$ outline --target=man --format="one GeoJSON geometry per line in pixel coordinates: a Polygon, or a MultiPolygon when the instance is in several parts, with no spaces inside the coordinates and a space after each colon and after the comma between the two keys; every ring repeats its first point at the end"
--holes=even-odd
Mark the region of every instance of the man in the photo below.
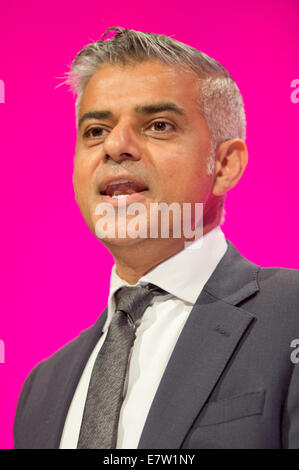
{"type": "Polygon", "coordinates": [[[19,400],[14,427],[15,448],[146,448],[150,449],[207,448],[299,448],[299,368],[291,357],[293,340],[299,337],[298,271],[278,268],[263,269],[244,258],[221,231],[225,194],[239,182],[247,164],[244,106],[239,90],[232,77],[219,63],[193,48],[165,36],[114,28],[116,36],[88,45],[77,55],[68,79],[77,93],[76,105],[78,132],[73,178],[76,199],[85,220],[91,231],[98,236],[114,257],[108,306],[93,326],[33,370],[26,381],[19,400]],[[192,209],[189,233],[196,234],[196,228],[202,224],[202,235],[191,241],[184,231],[174,237],[176,230],[186,226],[182,216],[177,223],[173,211],[166,212],[158,221],[152,218],[152,206],[162,204],[182,209],[185,203],[192,209]],[[153,227],[161,229],[166,213],[169,217],[169,236],[151,236],[153,227]],[[135,203],[144,208],[143,216],[132,230],[135,213],[128,210],[135,203]],[[193,210],[199,202],[203,210],[203,218],[193,210]],[[125,222],[125,235],[120,237],[121,227],[125,222]]]}

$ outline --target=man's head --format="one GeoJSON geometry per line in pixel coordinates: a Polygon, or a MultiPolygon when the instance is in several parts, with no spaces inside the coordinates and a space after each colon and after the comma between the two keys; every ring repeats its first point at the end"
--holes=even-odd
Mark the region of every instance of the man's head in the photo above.
{"type": "Polygon", "coordinates": [[[76,198],[85,219],[93,232],[96,219],[94,214],[95,206],[100,200],[99,188],[102,180],[111,176],[131,175],[148,187],[141,201],[147,204],[151,202],[202,202],[204,206],[204,222],[210,229],[219,224],[223,215],[223,204],[226,192],[238,182],[245,168],[247,161],[246,147],[244,143],[246,122],[242,97],[236,84],[227,70],[213,59],[193,48],[166,36],[111,27],[105,34],[116,29],[116,35],[112,38],[89,44],[79,52],[68,75],[68,81],[77,95],[76,108],[78,136],[74,172],[74,182],[76,198]]]}
{"type": "Polygon", "coordinates": [[[87,45],[78,53],[72,65],[72,69],[68,74],[68,82],[77,96],[76,103],[76,115],[78,124],[81,100],[85,89],[89,81],[102,64],[120,64],[139,63],[149,60],[157,60],[169,65],[176,65],[195,72],[201,82],[201,92],[198,100],[199,108],[210,129],[212,144],[211,154],[209,160],[208,171],[212,173],[215,162],[215,150],[218,144],[227,140],[235,138],[246,140],[246,121],[243,100],[238,87],[230,73],[218,62],[202,52],[190,46],[164,35],[142,32],[120,28],[110,28],[102,35],[103,39],[87,45]],[[116,35],[112,39],[104,40],[110,31],[115,31],[116,35]]]}

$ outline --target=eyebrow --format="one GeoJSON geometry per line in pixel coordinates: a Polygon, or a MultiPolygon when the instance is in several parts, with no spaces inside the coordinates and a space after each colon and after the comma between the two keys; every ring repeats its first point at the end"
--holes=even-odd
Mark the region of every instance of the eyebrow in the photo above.
{"type": "Polygon", "coordinates": [[[113,115],[110,111],[92,111],[85,113],[79,120],[78,127],[80,128],[82,124],[85,120],[91,119],[106,120],[110,119],[114,116],[113,115]]]}
{"type": "Polygon", "coordinates": [[[182,116],[185,116],[185,111],[180,107],[173,103],[168,102],[170,103],[162,103],[152,104],[141,106],[139,106],[135,107],[135,112],[139,114],[148,115],[166,111],[170,111],[182,116]]]}
{"type": "MultiPolygon", "coordinates": [[[[155,114],[161,112],[170,111],[182,116],[186,117],[186,113],[182,108],[171,102],[163,103],[150,104],[141,106],[137,106],[133,109],[137,114],[146,115],[150,115],[155,114]]],[[[100,111],[91,111],[86,113],[80,118],[78,126],[81,127],[82,123],[86,120],[90,119],[107,120],[113,118],[113,112],[106,110],[102,110],[100,111]]]]}

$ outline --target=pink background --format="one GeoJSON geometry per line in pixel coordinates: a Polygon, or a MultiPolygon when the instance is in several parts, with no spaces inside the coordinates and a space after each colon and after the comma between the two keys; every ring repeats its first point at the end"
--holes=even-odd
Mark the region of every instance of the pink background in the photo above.
{"type": "Polygon", "coordinates": [[[228,195],[226,204],[227,216],[223,229],[226,235],[247,258],[263,266],[279,266],[299,269],[298,234],[298,178],[299,166],[298,141],[299,105],[291,102],[291,81],[299,77],[299,0],[187,1],[167,0],[102,2],[98,1],[78,2],[73,0],[44,2],[34,0],[25,2],[2,2],[0,14],[0,77],[6,85],[5,104],[0,104],[0,125],[1,257],[0,336],[6,347],[6,362],[0,365],[0,449],[13,446],[12,427],[17,398],[24,380],[33,367],[93,323],[106,306],[112,257],[89,231],[75,203],[71,179],[76,135],[72,94],[64,86],[55,88],[77,52],[87,43],[99,39],[101,33],[111,25],[170,35],[203,51],[220,61],[234,76],[244,96],[248,125],[249,165],[239,185],[228,195]]]}

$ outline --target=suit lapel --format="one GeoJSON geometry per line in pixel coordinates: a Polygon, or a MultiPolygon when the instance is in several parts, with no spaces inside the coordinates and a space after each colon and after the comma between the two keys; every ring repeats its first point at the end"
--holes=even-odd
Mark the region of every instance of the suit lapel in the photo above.
{"type": "Polygon", "coordinates": [[[258,266],[250,262],[239,253],[232,243],[228,241],[228,249],[199,296],[187,320],[168,363],[149,412],[139,443],[138,448],[149,449],[180,448],[193,422],[205,404],[245,332],[255,317],[250,313],[238,308],[236,304],[253,294],[258,290],[257,278],[258,266]]]}
{"type": "Polygon", "coordinates": [[[49,396],[53,403],[49,406],[48,421],[48,427],[42,427],[38,440],[49,448],[59,448],[60,441],[69,407],[81,376],[88,360],[97,342],[102,334],[102,329],[106,320],[108,311],[107,306],[95,324],[90,328],[82,332],[77,340],[78,342],[75,354],[72,355],[70,360],[64,370],[64,374],[63,381],[58,388],[55,382],[53,390],[49,390],[49,396]]]}

